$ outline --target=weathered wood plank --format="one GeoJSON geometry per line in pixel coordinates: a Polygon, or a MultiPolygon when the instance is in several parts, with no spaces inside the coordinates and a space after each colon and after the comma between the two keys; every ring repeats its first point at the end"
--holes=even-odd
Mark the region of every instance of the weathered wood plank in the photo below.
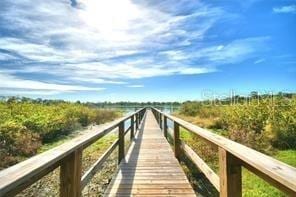
{"type": "Polygon", "coordinates": [[[163,129],[164,137],[167,138],[168,128],[167,122],[167,118],[168,117],[164,116],[164,120],[163,129]]]}
{"type": "Polygon", "coordinates": [[[124,122],[123,122],[119,124],[118,139],[118,163],[120,163],[124,157],[125,156],[124,143],[124,122]]]}
{"type": "Polygon", "coordinates": [[[80,197],[81,195],[81,176],[82,156],[82,148],[80,148],[65,158],[63,162],[62,162],[60,174],[60,196],[63,197],[80,197]]]}
{"type": "Polygon", "coordinates": [[[219,148],[219,162],[220,182],[220,196],[223,197],[237,197],[242,196],[242,183],[241,166],[236,158],[233,156],[228,152],[222,148],[219,148]]]}
{"type": "Polygon", "coordinates": [[[144,122],[144,128],[137,134],[133,143],[124,160],[120,164],[118,171],[112,180],[104,196],[143,196],[147,195],[154,196],[180,196],[178,195],[187,196],[196,196],[191,186],[177,159],[174,157],[174,153],[162,133],[157,123],[157,121],[161,122],[160,117],[156,120],[149,109],[144,122]]]}
{"type": "Polygon", "coordinates": [[[135,128],[134,123],[134,116],[131,116],[131,128],[130,139],[133,139],[135,134],[134,132],[135,128]]]}
{"type": "Polygon", "coordinates": [[[180,127],[178,123],[176,122],[174,122],[174,150],[175,156],[178,160],[179,158],[181,153],[180,146],[180,127]]]}

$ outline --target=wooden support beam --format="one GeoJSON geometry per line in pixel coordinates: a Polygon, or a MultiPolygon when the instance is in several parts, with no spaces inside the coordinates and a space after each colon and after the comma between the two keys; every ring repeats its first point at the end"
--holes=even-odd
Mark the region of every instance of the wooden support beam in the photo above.
{"type": "Polygon", "coordinates": [[[138,114],[135,114],[136,122],[136,130],[138,130],[139,126],[138,118],[138,114]]]}
{"type": "Polygon", "coordinates": [[[193,163],[207,178],[213,185],[217,190],[219,193],[220,189],[220,184],[219,177],[207,164],[207,163],[200,158],[198,154],[195,153],[193,149],[188,146],[188,145],[181,141],[181,146],[182,150],[185,154],[193,163]]]}
{"type": "Polygon", "coordinates": [[[60,176],[60,196],[63,197],[80,197],[81,195],[81,176],[82,156],[82,148],[79,148],[69,155],[64,159],[61,165],[60,176]]]}
{"type": "Polygon", "coordinates": [[[220,147],[219,148],[219,163],[220,183],[220,196],[223,197],[238,197],[242,196],[242,181],[241,170],[241,166],[239,162],[232,154],[228,152],[224,149],[220,147]]]}
{"type": "Polygon", "coordinates": [[[161,130],[162,128],[162,114],[158,114],[160,115],[159,120],[159,124],[161,130]]]}
{"type": "Polygon", "coordinates": [[[167,118],[168,117],[164,116],[164,128],[163,129],[165,138],[167,138],[168,127],[167,122],[167,118]]]}
{"type": "Polygon", "coordinates": [[[130,139],[133,139],[134,137],[134,129],[135,131],[134,124],[134,116],[131,116],[131,128],[130,139]]]}
{"type": "Polygon", "coordinates": [[[174,121],[174,150],[175,156],[178,160],[179,159],[181,151],[180,144],[180,127],[178,123],[174,121]]]}
{"type": "Polygon", "coordinates": [[[118,136],[119,142],[118,157],[118,161],[119,165],[120,163],[125,156],[124,145],[124,122],[123,120],[120,124],[119,122],[119,127],[118,136]]]}

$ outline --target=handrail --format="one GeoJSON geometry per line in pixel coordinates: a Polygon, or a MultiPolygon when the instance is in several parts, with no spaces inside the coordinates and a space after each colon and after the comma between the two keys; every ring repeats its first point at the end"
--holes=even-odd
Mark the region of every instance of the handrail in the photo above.
{"type": "Polygon", "coordinates": [[[151,108],[161,128],[163,128],[164,134],[166,137],[168,130],[167,119],[173,120],[174,144],[175,155],[178,159],[181,155],[182,150],[204,174],[220,193],[220,196],[242,196],[241,171],[241,167],[244,167],[274,186],[292,196],[296,196],[296,168],[295,168],[275,159],[250,148],[204,129],[173,116],[162,112],[155,108],[151,108]],[[217,147],[219,152],[219,176],[214,173],[189,146],[180,140],[179,134],[180,126],[191,132],[217,147]],[[219,180],[219,186],[216,184],[219,180]]]}
{"type": "Polygon", "coordinates": [[[124,135],[129,131],[131,131],[131,139],[134,135],[134,131],[138,129],[146,111],[146,107],[129,115],[114,121],[104,126],[98,131],[92,131],[73,139],[68,142],[54,148],[15,165],[4,170],[0,171],[0,196],[13,196],[29,186],[60,166],[61,167],[60,178],[60,196],[77,197],[81,195],[81,190],[90,180],[94,174],[100,167],[115,148],[117,145],[119,148],[119,162],[125,157],[124,146],[124,135]],[[109,148],[89,170],[83,175],[81,173],[82,158],[83,150],[99,139],[115,129],[115,128],[119,127],[118,138],[109,148]],[[124,127],[124,122],[130,119],[131,121],[131,125],[125,132],[124,127]]]}

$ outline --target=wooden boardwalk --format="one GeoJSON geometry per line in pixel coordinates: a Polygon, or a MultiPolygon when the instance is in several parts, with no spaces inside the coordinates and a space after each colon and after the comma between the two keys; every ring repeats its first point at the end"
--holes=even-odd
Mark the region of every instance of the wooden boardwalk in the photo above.
{"type": "Polygon", "coordinates": [[[113,178],[104,196],[196,196],[186,176],[174,155],[174,154],[169,144],[164,137],[151,110],[148,109],[142,126],[126,156],[120,164],[119,169],[113,178]]]}
{"type": "MultiPolygon", "coordinates": [[[[180,157],[184,155],[203,173],[216,189],[221,197],[242,196],[242,167],[266,181],[289,196],[296,196],[296,168],[286,164],[252,149],[194,125],[181,119],[162,112],[155,108],[145,107],[102,127],[98,130],[88,132],[50,150],[19,163],[0,172],[0,197],[14,196],[56,169],[60,167],[60,183],[59,188],[61,197],[80,197],[83,189],[103,166],[111,154],[118,148],[118,159],[120,163],[114,177],[105,192],[105,196],[196,196],[175,156],[180,157]],[[188,144],[180,139],[180,127],[185,128],[188,132],[205,140],[218,149],[219,173],[211,169],[188,144]],[[118,139],[112,143],[106,151],[82,174],[83,161],[82,157],[84,149],[114,130],[118,129],[118,139]],[[174,153],[163,135],[167,135],[168,120],[172,123],[173,129],[174,153]],[[130,131],[130,137],[133,141],[125,157],[124,152],[125,148],[124,137],[130,131]],[[164,133],[160,130],[159,125],[164,125],[164,133]],[[129,127],[125,128],[126,123],[131,123],[129,127]],[[134,138],[134,130],[138,131],[134,138]]],[[[47,184],[42,188],[34,188],[34,192],[43,196],[47,195],[47,184]]]]}

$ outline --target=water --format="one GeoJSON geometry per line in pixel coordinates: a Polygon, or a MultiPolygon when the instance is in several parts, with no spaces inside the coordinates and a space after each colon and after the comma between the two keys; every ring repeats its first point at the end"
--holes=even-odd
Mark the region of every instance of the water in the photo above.
{"type": "MultiPolygon", "coordinates": [[[[111,107],[107,109],[111,109],[123,111],[123,112],[125,115],[129,115],[142,108],[144,107],[111,107]]],[[[177,111],[178,109],[179,111],[179,106],[159,106],[161,107],[156,107],[156,108],[165,113],[170,114],[171,114],[177,111]]]]}
{"type": "MultiPolygon", "coordinates": [[[[105,109],[115,110],[119,110],[122,111],[124,116],[127,116],[133,113],[138,110],[144,108],[141,106],[104,106],[105,109]]],[[[179,106],[162,105],[162,106],[155,107],[157,108],[163,112],[169,114],[171,114],[175,112],[179,109],[179,106]]],[[[126,119],[124,126],[126,130],[131,124],[131,120],[129,119],[127,121],[126,119]]],[[[168,121],[168,127],[173,128],[173,122],[169,120],[168,121]]]]}

